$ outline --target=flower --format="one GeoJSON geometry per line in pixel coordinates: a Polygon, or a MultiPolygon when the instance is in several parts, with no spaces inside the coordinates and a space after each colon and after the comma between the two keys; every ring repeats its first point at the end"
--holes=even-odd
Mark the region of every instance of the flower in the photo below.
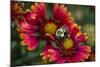
{"type": "Polygon", "coordinates": [[[41,3],[42,4],[35,3],[35,5],[32,5],[31,9],[32,8],[31,10],[26,10],[26,11],[21,18],[18,19],[18,24],[19,22],[17,29],[17,30],[20,34],[20,36],[22,40],[21,44],[29,47],[26,48],[31,51],[36,49],[38,47],[39,41],[42,39],[40,38],[44,38],[41,36],[43,36],[40,30],[41,29],[40,24],[44,22],[42,19],[45,19],[45,13],[46,7],[45,9],[45,4],[41,3]]]}
{"type": "Polygon", "coordinates": [[[22,40],[21,44],[27,46],[27,49],[31,51],[36,49],[38,47],[39,43],[39,41],[44,40],[45,40],[47,44],[46,45],[42,53],[40,54],[43,58],[42,60],[46,61],[47,62],[66,63],[65,62],[69,63],[72,62],[80,62],[84,61],[89,58],[89,54],[91,51],[91,47],[85,44],[85,43],[87,39],[88,38],[86,33],[81,32],[81,27],[76,24],[71,16],[71,14],[65,6],[63,5],[54,4],[53,13],[53,17],[49,18],[48,19],[46,8],[46,4],[42,3],[36,3],[32,5],[30,11],[29,9],[27,10],[26,11],[21,18],[18,19],[18,26],[17,30],[19,31],[20,35],[20,36],[22,40]]]}
{"type": "Polygon", "coordinates": [[[14,1],[12,1],[11,4],[11,19],[14,20],[15,20],[24,13],[22,3],[14,1]]]}
{"type": "MultiPolygon", "coordinates": [[[[85,59],[88,59],[89,55],[89,54],[91,51],[91,50],[90,46],[82,45],[80,44],[83,43],[87,40],[87,36],[86,33],[82,33],[80,30],[80,26],[79,26],[76,24],[75,23],[70,15],[70,13],[66,10],[68,9],[63,6],[65,5],[60,5],[60,6],[56,4],[55,6],[54,4],[54,12],[53,10],[54,18],[55,20],[59,20],[59,24],[57,24],[62,26],[60,27],[59,27],[56,33],[57,38],[58,37],[58,40],[56,40],[57,39],[56,37],[55,40],[54,42],[58,44],[54,44],[57,45],[59,49],[57,50],[60,56],[56,58],[58,58],[58,60],[56,60],[56,63],[62,63],[69,62],[67,63],[72,62],[78,62],[85,61],[85,59]],[[65,35],[65,39],[64,37],[65,35]]],[[[48,52],[48,49],[44,51],[44,52],[48,52]]],[[[52,48],[52,50],[55,50],[55,48],[52,48]]],[[[47,54],[45,55],[44,53],[44,56],[49,55],[47,54]]]]}

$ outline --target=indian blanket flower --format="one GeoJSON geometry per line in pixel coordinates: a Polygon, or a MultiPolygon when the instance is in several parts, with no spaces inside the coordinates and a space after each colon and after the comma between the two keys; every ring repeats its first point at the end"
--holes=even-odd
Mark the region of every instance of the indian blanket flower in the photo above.
{"type": "Polygon", "coordinates": [[[71,16],[71,14],[65,6],[63,5],[54,4],[53,10],[52,13],[52,17],[50,18],[49,19],[47,15],[46,4],[42,3],[34,3],[31,7],[31,9],[26,10],[21,18],[18,19],[18,23],[19,22],[17,30],[19,31],[21,39],[22,39],[21,44],[28,47],[26,48],[31,51],[36,49],[37,48],[38,48],[39,43],[41,40],[45,40],[46,41],[46,45],[42,53],[40,54],[43,60],[47,62],[63,63],[68,62],[66,63],[75,62],[80,62],[85,61],[89,56],[89,52],[90,54],[91,50],[90,46],[87,46],[86,43],[85,43],[88,37],[87,37],[86,33],[81,32],[81,27],[76,24],[71,16]]]}
{"type": "Polygon", "coordinates": [[[15,20],[24,13],[23,6],[21,2],[12,1],[11,4],[11,20],[15,20]]]}

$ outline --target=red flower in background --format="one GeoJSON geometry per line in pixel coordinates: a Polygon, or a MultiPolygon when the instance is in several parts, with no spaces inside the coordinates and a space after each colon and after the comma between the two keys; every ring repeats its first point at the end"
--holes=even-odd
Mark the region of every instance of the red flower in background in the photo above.
{"type": "Polygon", "coordinates": [[[22,16],[24,12],[23,8],[22,3],[14,1],[12,2],[11,3],[11,20],[15,20],[19,18],[18,17],[22,16]]]}
{"type": "Polygon", "coordinates": [[[31,6],[31,10],[27,10],[26,13],[25,11],[21,18],[18,19],[18,26],[17,30],[20,32],[20,36],[22,40],[21,44],[24,45],[26,45],[28,50],[34,50],[38,47],[39,43],[41,40],[45,40],[47,44],[46,45],[41,55],[42,56],[44,61],[60,63],[71,62],[78,62],[85,61],[89,56],[89,52],[90,54],[91,50],[90,46],[85,46],[87,45],[83,43],[85,43],[87,39],[87,35],[80,30],[80,26],[79,26],[74,22],[72,17],[71,16],[70,12],[68,12],[68,9],[62,5],[54,4],[53,11],[53,16],[50,18],[49,19],[47,13],[46,9],[46,5],[43,3],[35,3],[35,4],[31,6]]]}

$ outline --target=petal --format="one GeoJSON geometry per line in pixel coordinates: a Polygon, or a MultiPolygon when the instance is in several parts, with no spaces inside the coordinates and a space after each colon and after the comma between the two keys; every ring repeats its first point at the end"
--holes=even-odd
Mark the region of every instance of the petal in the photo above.
{"type": "Polygon", "coordinates": [[[47,44],[48,46],[45,47],[44,50],[40,55],[44,57],[45,56],[47,58],[49,58],[49,62],[51,62],[56,61],[59,57],[60,56],[59,51],[55,49],[47,44]]]}
{"type": "Polygon", "coordinates": [[[67,26],[69,26],[72,22],[73,24],[73,20],[70,13],[69,13],[67,9],[64,5],[60,5],[60,6],[57,4],[55,4],[53,10],[53,16],[55,20],[59,20],[61,24],[62,23],[66,25],[67,26]]]}
{"type": "Polygon", "coordinates": [[[64,57],[60,57],[57,61],[56,63],[60,64],[63,63],[67,62],[67,59],[64,57]]]}
{"type": "Polygon", "coordinates": [[[34,25],[29,24],[27,21],[26,22],[24,18],[18,20],[19,24],[17,28],[17,29],[19,32],[30,33],[34,33],[37,28],[38,30],[38,27],[34,25]]]}
{"type": "Polygon", "coordinates": [[[73,29],[69,31],[72,38],[75,39],[75,35],[76,36],[79,31],[80,33],[80,31],[79,27],[73,27],[75,28],[71,28],[73,29]]]}
{"type": "Polygon", "coordinates": [[[91,48],[92,47],[83,45],[79,47],[78,50],[79,51],[87,52],[91,52],[91,48]]]}
{"type": "Polygon", "coordinates": [[[32,13],[31,11],[25,11],[27,12],[23,15],[25,19],[26,19],[28,23],[35,24],[37,23],[38,19],[38,17],[36,13],[32,13]]]}
{"type": "Polygon", "coordinates": [[[39,43],[37,39],[32,39],[32,40],[28,42],[28,48],[26,48],[30,51],[34,50],[38,47],[38,43],[39,43]]]}
{"type": "Polygon", "coordinates": [[[66,11],[67,11],[64,6],[65,5],[58,6],[60,5],[56,4],[54,5],[53,14],[55,19],[58,20],[62,21],[63,19],[63,21],[68,18],[67,17],[66,11]]]}
{"type": "Polygon", "coordinates": [[[79,62],[84,61],[84,57],[83,59],[80,55],[79,57],[76,53],[72,55],[67,58],[69,63],[73,63],[71,62],[75,63],[73,62],[79,62]]]}
{"type": "Polygon", "coordinates": [[[38,37],[39,36],[34,33],[33,34],[21,33],[20,36],[21,39],[26,40],[38,37]]]}
{"type": "Polygon", "coordinates": [[[31,6],[32,12],[37,14],[40,18],[45,18],[46,14],[46,5],[43,3],[35,3],[35,4],[31,6]]]}
{"type": "Polygon", "coordinates": [[[86,58],[87,60],[89,56],[91,51],[90,47],[88,46],[80,45],[82,46],[79,46],[73,50],[72,49],[72,53],[67,56],[66,56],[68,64],[69,63],[71,63],[74,62],[72,63],[77,62],[82,62],[86,60],[86,58]]]}
{"type": "Polygon", "coordinates": [[[84,42],[87,40],[87,36],[83,34],[79,35],[79,36],[75,38],[75,42],[79,44],[79,43],[84,42]]]}
{"type": "Polygon", "coordinates": [[[23,39],[21,43],[23,45],[27,45],[27,49],[31,51],[31,50],[35,50],[37,48],[39,40],[38,42],[38,39],[34,36],[32,36],[28,34],[20,34],[21,38],[23,39]]]}
{"type": "Polygon", "coordinates": [[[89,53],[85,53],[80,51],[81,52],[76,52],[77,55],[81,57],[79,58],[86,60],[84,59],[88,59],[89,55],[89,53]]]}

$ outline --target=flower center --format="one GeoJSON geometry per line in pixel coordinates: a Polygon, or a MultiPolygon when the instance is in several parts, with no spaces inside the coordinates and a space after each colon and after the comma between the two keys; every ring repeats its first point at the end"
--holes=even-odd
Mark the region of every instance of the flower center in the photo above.
{"type": "Polygon", "coordinates": [[[57,30],[57,26],[53,23],[47,23],[44,27],[45,32],[51,34],[55,34],[56,30],[57,30]]]}
{"type": "Polygon", "coordinates": [[[73,41],[71,38],[66,38],[63,43],[63,46],[67,49],[68,49],[72,47],[74,42],[73,41]]]}

